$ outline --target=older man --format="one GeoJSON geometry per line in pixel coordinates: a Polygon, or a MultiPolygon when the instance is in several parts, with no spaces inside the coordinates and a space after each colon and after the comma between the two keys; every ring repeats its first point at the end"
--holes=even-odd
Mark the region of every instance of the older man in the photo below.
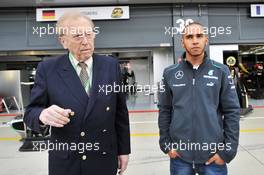
{"type": "Polygon", "coordinates": [[[127,166],[128,160],[128,154],[130,154],[130,137],[128,113],[124,93],[113,91],[106,93],[104,87],[110,87],[116,85],[120,85],[121,79],[119,64],[117,60],[111,57],[94,55],[94,41],[95,35],[93,31],[94,25],[90,18],[76,12],[70,12],[65,14],[58,20],[57,27],[59,35],[59,39],[63,47],[69,51],[69,54],[40,63],[37,70],[34,88],[31,93],[31,100],[25,114],[24,120],[27,126],[38,132],[47,126],[51,126],[51,142],[48,146],[49,150],[49,175],[115,175],[119,167],[119,174],[123,174],[127,166]]]}

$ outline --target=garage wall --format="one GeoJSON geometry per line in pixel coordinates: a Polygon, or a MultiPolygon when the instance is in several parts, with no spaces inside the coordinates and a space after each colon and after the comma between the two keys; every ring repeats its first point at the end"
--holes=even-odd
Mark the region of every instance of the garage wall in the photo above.
{"type": "MultiPolygon", "coordinates": [[[[159,47],[161,43],[167,43],[170,47],[172,44],[172,37],[164,37],[164,26],[171,26],[172,21],[171,12],[172,6],[152,6],[136,7],[130,6],[130,20],[113,20],[95,21],[95,25],[99,28],[100,33],[96,36],[96,48],[115,48],[138,47],[159,47]]],[[[23,9],[19,10],[11,9],[0,9],[0,21],[1,25],[0,30],[0,51],[21,50],[35,50],[58,49],[62,49],[57,39],[55,34],[40,35],[40,27],[43,27],[42,33],[46,27],[46,31],[52,33],[55,23],[53,22],[36,22],[34,9],[23,9]]]]}
{"type": "MultiPolygon", "coordinates": [[[[250,17],[250,4],[209,4],[199,5],[197,4],[189,5],[180,6],[182,5],[176,5],[173,10],[173,27],[179,28],[182,19],[185,23],[189,19],[199,22],[208,27],[209,35],[209,45],[228,44],[240,44],[247,43],[245,44],[255,43],[253,44],[259,43],[264,44],[264,18],[254,18],[250,17]]],[[[181,55],[184,50],[181,46],[180,35],[174,35],[174,46],[176,61],[181,55]]],[[[209,51],[208,47],[207,49],[208,53],[209,51]]]]}
{"type": "Polygon", "coordinates": [[[250,4],[243,4],[241,5],[215,5],[209,6],[208,13],[208,19],[210,26],[214,26],[218,27],[221,26],[228,27],[226,26],[232,27],[232,34],[230,35],[219,35],[215,37],[210,37],[210,43],[214,44],[221,43],[264,43],[264,18],[254,18],[250,17],[250,4]]]}
{"type": "MultiPolygon", "coordinates": [[[[210,44],[216,44],[263,43],[264,37],[264,18],[250,18],[250,4],[189,4],[170,4],[166,5],[152,5],[130,6],[130,20],[124,20],[96,21],[95,23],[99,28],[100,33],[96,39],[96,48],[119,48],[169,47],[174,46],[175,57],[179,57],[183,50],[180,44],[180,35],[171,36],[165,31],[170,27],[179,27],[181,20],[193,19],[199,21],[210,28],[213,27],[219,28],[220,27],[232,27],[231,34],[223,35],[210,36],[210,44]]],[[[27,50],[45,50],[62,49],[55,35],[46,35],[40,36],[34,33],[34,28],[45,26],[54,27],[55,22],[36,22],[34,8],[10,9],[4,9],[0,8],[0,51],[27,50]]]]}

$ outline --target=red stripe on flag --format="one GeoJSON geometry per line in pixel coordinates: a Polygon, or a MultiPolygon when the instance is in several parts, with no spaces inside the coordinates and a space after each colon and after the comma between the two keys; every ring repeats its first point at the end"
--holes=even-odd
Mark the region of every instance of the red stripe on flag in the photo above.
{"type": "Polygon", "coordinates": [[[55,10],[51,10],[53,11],[42,11],[42,15],[45,16],[55,16],[55,10]]]}

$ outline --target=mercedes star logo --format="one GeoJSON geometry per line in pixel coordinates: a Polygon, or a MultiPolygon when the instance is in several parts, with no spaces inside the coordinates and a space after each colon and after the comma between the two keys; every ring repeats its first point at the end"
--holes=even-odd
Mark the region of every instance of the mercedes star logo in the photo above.
{"type": "Polygon", "coordinates": [[[175,78],[178,79],[182,79],[184,75],[183,71],[177,71],[175,74],[175,78]]]}

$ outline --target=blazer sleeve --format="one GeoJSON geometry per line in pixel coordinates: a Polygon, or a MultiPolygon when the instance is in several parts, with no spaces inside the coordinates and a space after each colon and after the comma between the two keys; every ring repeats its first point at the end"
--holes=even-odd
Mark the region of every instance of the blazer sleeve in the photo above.
{"type": "Polygon", "coordinates": [[[48,104],[48,100],[47,89],[46,78],[45,76],[43,63],[39,63],[36,73],[35,79],[34,86],[32,89],[30,98],[30,102],[26,109],[24,117],[24,121],[27,127],[39,133],[41,133],[41,132],[43,128],[41,126],[40,128],[41,122],[39,119],[40,114],[42,111],[42,110],[46,108],[48,104]]]}
{"type": "MultiPolygon", "coordinates": [[[[117,137],[117,143],[118,151],[118,155],[126,155],[131,153],[130,142],[130,135],[129,118],[128,111],[126,103],[126,97],[124,92],[121,91],[117,93],[116,115],[115,126],[117,137]]],[[[121,86],[122,84],[121,77],[121,73],[119,64],[117,61],[116,65],[117,79],[119,85],[121,86]]]]}

